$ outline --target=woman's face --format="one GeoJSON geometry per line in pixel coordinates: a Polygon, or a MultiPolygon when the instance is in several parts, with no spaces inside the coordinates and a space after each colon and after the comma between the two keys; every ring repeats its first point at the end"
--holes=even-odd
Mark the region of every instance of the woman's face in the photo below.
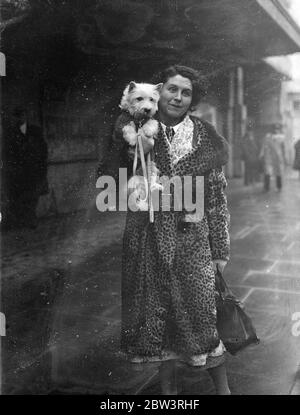
{"type": "Polygon", "coordinates": [[[176,123],[180,122],[189,109],[192,101],[192,84],[190,79],[183,77],[179,74],[169,78],[164,84],[161,90],[159,104],[159,113],[161,121],[167,124],[172,125],[176,125],[176,123]]]}

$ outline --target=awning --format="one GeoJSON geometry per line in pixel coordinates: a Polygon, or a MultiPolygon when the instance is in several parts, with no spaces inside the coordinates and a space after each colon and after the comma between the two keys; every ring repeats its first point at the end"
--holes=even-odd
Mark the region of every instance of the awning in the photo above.
{"type": "Polygon", "coordinates": [[[31,61],[31,56],[36,56],[41,61],[40,55],[46,54],[53,38],[61,39],[86,55],[98,56],[102,59],[114,59],[119,62],[135,61],[144,66],[147,62],[156,65],[175,62],[183,62],[202,69],[210,73],[216,73],[238,65],[255,64],[265,57],[291,54],[300,51],[300,29],[279,0],[144,0],[137,1],[131,0],[114,1],[107,0],[89,1],[84,5],[80,2],[68,2],[48,10],[42,3],[38,2],[40,9],[32,9],[24,21],[16,24],[9,31],[4,33],[4,45],[8,48],[4,52],[27,55],[31,61]]]}
{"type": "Polygon", "coordinates": [[[192,44],[202,50],[211,51],[212,55],[222,57],[227,54],[227,58],[237,59],[241,61],[255,62],[264,57],[271,56],[285,55],[300,51],[300,27],[296,24],[287,11],[278,0],[204,0],[191,2],[194,3],[185,9],[185,15],[192,24],[196,25],[196,31],[192,37],[192,44]]]}

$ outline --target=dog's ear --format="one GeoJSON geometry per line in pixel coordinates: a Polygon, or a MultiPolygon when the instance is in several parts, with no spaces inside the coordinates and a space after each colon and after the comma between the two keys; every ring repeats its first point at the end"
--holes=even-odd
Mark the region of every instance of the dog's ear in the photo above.
{"type": "Polygon", "coordinates": [[[135,87],[136,89],[136,83],[133,81],[132,80],[129,84],[129,87],[128,92],[131,92],[135,87]]]}
{"type": "Polygon", "coordinates": [[[155,84],[155,89],[159,91],[160,92],[162,88],[163,84],[164,83],[160,83],[156,85],[155,84]]]}

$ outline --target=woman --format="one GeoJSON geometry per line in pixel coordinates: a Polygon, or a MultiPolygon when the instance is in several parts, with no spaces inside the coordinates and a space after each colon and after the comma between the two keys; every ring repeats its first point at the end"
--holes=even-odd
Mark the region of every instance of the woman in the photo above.
{"type": "Polygon", "coordinates": [[[225,349],[219,338],[216,327],[215,286],[214,270],[218,264],[222,270],[229,258],[228,214],[224,189],[226,182],[221,166],[228,161],[228,145],[209,123],[188,115],[191,108],[198,103],[204,94],[204,84],[197,72],[190,68],[176,65],[165,70],[160,76],[159,82],[163,82],[159,104],[158,118],[160,122],[159,134],[152,149],[145,141],[143,145],[145,153],[150,151],[161,174],[169,177],[180,176],[204,176],[205,211],[203,219],[184,211],[154,212],[154,223],[149,223],[149,212],[128,212],[123,242],[122,283],[122,321],[121,348],[134,363],[162,361],[161,371],[162,383],[166,388],[167,379],[176,359],[182,359],[191,365],[208,369],[214,381],[218,394],[230,394],[224,365],[225,357],[225,349]]]}

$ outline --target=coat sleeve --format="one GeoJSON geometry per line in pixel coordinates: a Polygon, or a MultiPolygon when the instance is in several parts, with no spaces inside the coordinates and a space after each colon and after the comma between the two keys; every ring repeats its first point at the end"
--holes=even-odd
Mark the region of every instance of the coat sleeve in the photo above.
{"type": "Polygon", "coordinates": [[[230,238],[229,234],[230,216],[227,206],[227,198],[225,192],[225,190],[227,183],[225,176],[221,169],[215,169],[210,172],[207,179],[207,206],[206,213],[208,221],[209,231],[209,238],[212,256],[212,260],[221,260],[228,261],[230,254],[230,238]]]}
{"type": "Polygon", "coordinates": [[[205,120],[201,120],[202,124],[204,124],[204,125],[206,129],[212,145],[216,153],[216,162],[218,166],[221,166],[226,165],[229,159],[229,145],[226,139],[216,131],[215,127],[212,124],[205,120]]]}
{"type": "Polygon", "coordinates": [[[130,120],[125,114],[121,114],[118,118],[113,128],[111,136],[110,141],[101,159],[98,164],[97,171],[97,178],[103,175],[109,175],[113,177],[117,180],[118,178],[118,169],[121,167],[126,168],[130,170],[128,174],[130,174],[131,168],[130,167],[133,161],[133,156],[128,144],[124,139],[122,129],[130,120]]]}

